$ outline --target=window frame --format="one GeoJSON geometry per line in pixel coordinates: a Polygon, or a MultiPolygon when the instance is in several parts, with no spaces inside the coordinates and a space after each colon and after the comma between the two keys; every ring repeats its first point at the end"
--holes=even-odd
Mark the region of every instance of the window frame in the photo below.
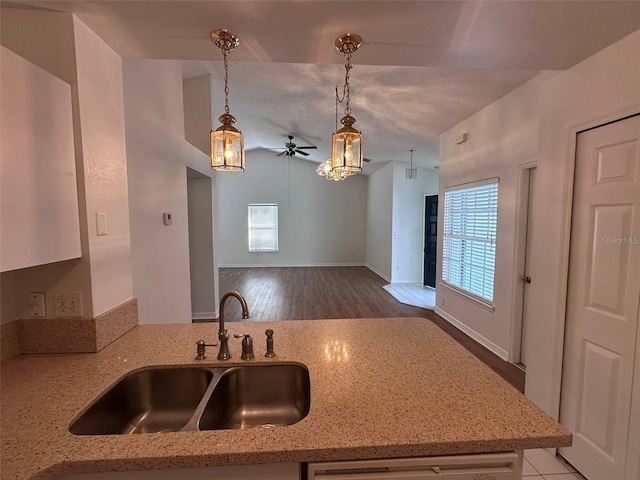
{"type": "Polygon", "coordinates": [[[440,278],[441,284],[493,311],[495,295],[495,281],[497,249],[499,178],[495,177],[478,181],[452,186],[445,188],[443,210],[442,265],[440,278]],[[481,208],[469,208],[469,200],[476,202],[482,199],[481,208]],[[485,221],[469,225],[469,216],[475,216],[485,221]],[[476,190],[475,194],[481,197],[461,198],[466,192],[467,196],[470,190],[476,190]],[[487,296],[486,283],[491,280],[491,297],[487,296]],[[460,270],[457,274],[452,271],[457,265],[460,270]],[[491,268],[491,274],[487,275],[487,268],[491,268]],[[460,258],[454,260],[453,256],[457,254],[460,258]],[[453,201],[457,202],[456,206],[450,205],[453,201]],[[454,233],[454,222],[458,232],[454,233]],[[470,252],[466,255],[460,249],[470,252]],[[480,289],[472,287],[480,285],[480,289]],[[455,199],[452,195],[460,196],[455,199]]]}
{"type": "Polygon", "coordinates": [[[277,203],[250,203],[247,210],[248,218],[247,216],[248,252],[251,253],[274,253],[279,251],[279,211],[277,203]],[[268,226],[257,226],[251,224],[253,219],[255,224],[254,216],[252,213],[253,207],[274,207],[273,218],[273,222],[268,226]],[[272,231],[273,233],[271,238],[273,247],[269,248],[257,248],[253,233],[257,231],[272,231]]]}

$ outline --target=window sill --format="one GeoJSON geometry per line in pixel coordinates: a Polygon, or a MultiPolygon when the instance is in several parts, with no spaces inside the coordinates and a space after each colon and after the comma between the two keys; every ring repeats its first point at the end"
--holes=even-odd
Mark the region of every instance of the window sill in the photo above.
{"type": "Polygon", "coordinates": [[[473,295],[445,282],[441,281],[440,285],[446,288],[456,294],[466,299],[491,312],[495,312],[495,308],[493,304],[485,300],[473,295]]]}

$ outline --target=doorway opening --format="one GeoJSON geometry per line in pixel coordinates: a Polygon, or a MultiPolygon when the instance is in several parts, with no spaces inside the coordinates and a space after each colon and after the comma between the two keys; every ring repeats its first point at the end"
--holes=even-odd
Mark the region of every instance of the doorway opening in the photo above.
{"type": "Polygon", "coordinates": [[[527,327],[531,318],[530,309],[531,308],[529,290],[532,280],[529,272],[532,261],[531,243],[530,238],[534,228],[534,219],[532,212],[534,197],[536,174],[537,170],[534,164],[521,167],[520,173],[520,191],[518,220],[517,249],[518,264],[516,268],[518,273],[517,281],[519,285],[516,289],[516,298],[514,304],[517,310],[515,317],[520,320],[517,322],[514,343],[514,356],[513,361],[517,366],[526,371],[527,356],[531,349],[528,344],[527,327]]]}
{"type": "Polygon", "coordinates": [[[425,214],[424,229],[424,256],[423,279],[423,285],[430,287],[435,288],[436,284],[436,268],[437,246],[437,231],[438,209],[438,195],[427,195],[425,198],[425,206],[424,210],[425,214]]]}
{"type": "Polygon", "coordinates": [[[218,277],[217,266],[214,261],[213,212],[213,203],[212,182],[211,178],[187,167],[188,226],[191,297],[192,320],[197,321],[208,320],[217,318],[218,277]]]}

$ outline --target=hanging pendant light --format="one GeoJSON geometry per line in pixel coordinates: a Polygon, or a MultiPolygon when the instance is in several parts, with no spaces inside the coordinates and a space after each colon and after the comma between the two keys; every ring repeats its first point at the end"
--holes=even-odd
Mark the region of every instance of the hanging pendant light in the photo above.
{"type": "Polygon", "coordinates": [[[219,171],[244,171],[245,165],[244,139],[241,131],[233,126],[236,120],[230,113],[229,105],[228,70],[228,56],[231,50],[238,46],[239,42],[239,38],[230,31],[223,29],[218,29],[211,32],[210,37],[212,41],[222,50],[223,54],[225,76],[224,81],[225,87],[224,91],[225,95],[225,113],[218,118],[222,125],[214,131],[211,131],[211,155],[212,169],[219,171]]]}
{"type": "Polygon", "coordinates": [[[417,168],[413,169],[413,156],[414,150],[410,150],[410,168],[406,170],[406,178],[410,180],[416,180],[417,178],[417,168]]]}
{"type": "Polygon", "coordinates": [[[351,63],[351,56],[358,49],[362,42],[362,38],[356,34],[344,34],[336,39],[335,44],[337,50],[344,54],[346,62],[345,89],[346,102],[345,115],[340,121],[343,127],[332,135],[332,147],[331,168],[339,172],[343,172],[349,175],[362,171],[363,156],[362,145],[362,134],[352,126],[357,120],[351,115],[350,100],[350,71],[353,66],[351,63]]]}
{"type": "Polygon", "coordinates": [[[331,168],[331,157],[320,164],[316,169],[317,174],[325,177],[330,180],[339,181],[346,179],[350,175],[345,171],[331,168]]]}

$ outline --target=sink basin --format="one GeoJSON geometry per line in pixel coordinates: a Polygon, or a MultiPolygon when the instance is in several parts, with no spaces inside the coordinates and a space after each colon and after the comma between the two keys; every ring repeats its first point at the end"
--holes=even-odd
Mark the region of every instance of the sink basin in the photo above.
{"type": "Polygon", "coordinates": [[[212,371],[204,368],[156,368],[132,373],[123,378],[104,393],[82,414],[70,425],[69,432],[79,435],[95,435],[145,433],[168,431],[177,431],[184,427],[193,415],[214,376],[212,371]]]}
{"type": "Polygon", "coordinates": [[[247,365],[231,367],[193,367],[153,368],[132,373],[124,377],[97,398],[71,424],[68,431],[77,435],[95,435],[126,434],[248,428],[288,425],[298,422],[308,414],[310,407],[310,384],[308,370],[304,366],[296,364],[276,365],[247,365]]]}
{"type": "Polygon", "coordinates": [[[287,365],[247,366],[230,368],[223,373],[204,408],[199,424],[199,430],[236,429],[243,429],[259,427],[273,427],[293,424],[303,419],[308,414],[310,407],[310,384],[308,370],[300,365],[291,364],[287,365]]]}

